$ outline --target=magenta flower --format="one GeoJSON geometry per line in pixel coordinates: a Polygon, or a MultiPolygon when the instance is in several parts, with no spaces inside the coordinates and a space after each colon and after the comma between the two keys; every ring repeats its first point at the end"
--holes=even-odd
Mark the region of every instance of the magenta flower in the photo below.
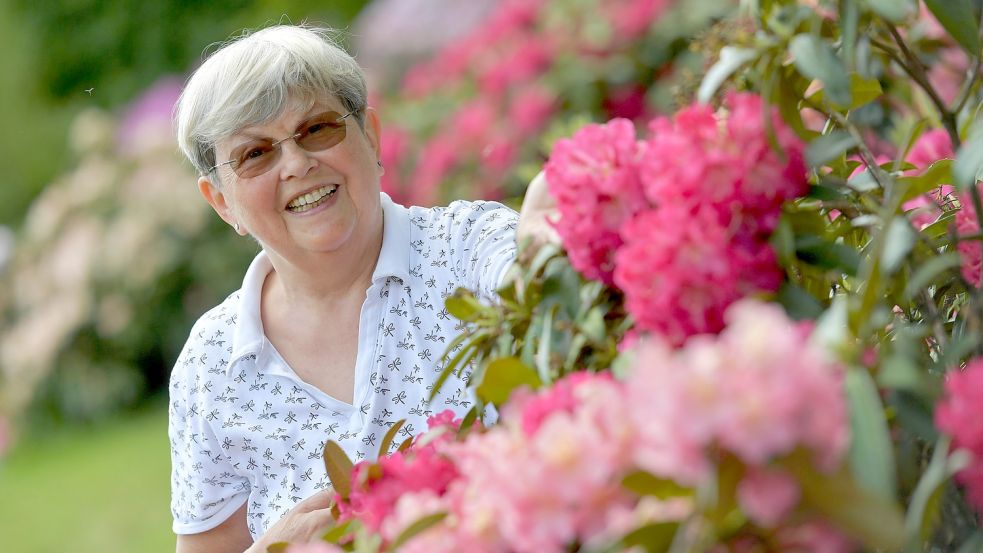
{"type": "Polygon", "coordinates": [[[978,511],[983,512],[983,420],[980,416],[979,406],[983,403],[983,359],[978,358],[971,361],[961,370],[956,370],[947,374],[945,385],[945,397],[936,408],[935,417],[936,426],[943,432],[953,437],[953,447],[964,449],[973,455],[971,465],[958,474],[957,478],[966,488],[968,500],[978,511]]]}
{"type": "Polygon", "coordinates": [[[551,193],[556,200],[560,218],[556,226],[566,248],[572,265],[586,277],[611,284],[614,267],[613,259],[615,251],[623,243],[619,233],[622,225],[633,215],[646,207],[637,171],[639,148],[632,123],[624,119],[615,119],[603,125],[589,124],[570,138],[557,141],[545,169],[551,193]]]}

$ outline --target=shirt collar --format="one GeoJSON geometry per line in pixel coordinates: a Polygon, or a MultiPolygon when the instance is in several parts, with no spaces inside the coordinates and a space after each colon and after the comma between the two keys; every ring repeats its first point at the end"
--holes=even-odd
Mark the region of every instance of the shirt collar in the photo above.
{"type": "MultiPolygon", "coordinates": [[[[226,374],[231,374],[233,367],[241,360],[251,356],[256,357],[261,353],[266,341],[260,314],[261,296],[266,277],[272,269],[272,265],[265,251],[261,250],[251,263],[243,279],[236,316],[236,327],[233,335],[232,350],[226,370],[226,374]]],[[[408,211],[404,206],[397,204],[385,193],[380,193],[380,201],[383,211],[384,228],[382,245],[378,261],[372,275],[372,282],[376,283],[389,277],[396,277],[407,283],[409,276],[410,250],[410,223],[408,211]]]]}

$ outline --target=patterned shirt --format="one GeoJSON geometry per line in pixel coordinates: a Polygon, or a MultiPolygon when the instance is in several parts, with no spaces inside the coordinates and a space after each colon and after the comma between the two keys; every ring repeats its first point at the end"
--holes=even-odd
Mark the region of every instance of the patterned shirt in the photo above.
{"type": "Polygon", "coordinates": [[[246,503],[248,528],[255,539],[297,502],[330,485],[321,457],[326,439],[336,440],[354,461],[374,458],[385,433],[398,420],[407,419],[392,446],[425,429],[427,417],[448,407],[461,415],[474,404],[464,381],[451,377],[430,404],[426,400],[442,368],[441,354],[463,327],[445,311],[443,299],[461,285],[490,299],[515,255],[516,212],[493,202],[455,202],[445,208],[404,208],[383,195],[384,231],[382,248],[360,316],[353,406],[338,400],[298,378],[264,335],[259,310],[262,285],[273,266],[262,251],[250,265],[241,288],[199,319],[173,370],[170,385],[169,432],[172,461],[172,507],[174,533],[193,534],[213,529],[246,503]]]}

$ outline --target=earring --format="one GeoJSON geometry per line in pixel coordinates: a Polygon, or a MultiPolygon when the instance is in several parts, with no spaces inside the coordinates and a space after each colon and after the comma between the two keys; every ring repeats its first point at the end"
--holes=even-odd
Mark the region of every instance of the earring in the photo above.
{"type": "Polygon", "coordinates": [[[377,160],[377,164],[380,168],[383,167],[383,164],[381,160],[377,160]]]}
{"type": "Polygon", "coordinates": [[[240,232],[240,226],[238,222],[237,222],[233,224],[234,228],[234,229],[237,233],[240,232]]]}

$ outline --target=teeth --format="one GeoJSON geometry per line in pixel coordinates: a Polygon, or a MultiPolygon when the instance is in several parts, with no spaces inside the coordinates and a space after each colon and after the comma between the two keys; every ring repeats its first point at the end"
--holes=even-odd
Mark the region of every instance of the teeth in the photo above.
{"type": "Polygon", "coordinates": [[[287,209],[293,212],[303,212],[313,208],[320,204],[322,200],[331,196],[337,189],[338,185],[329,185],[298,197],[293,200],[287,205],[287,209]]]}

